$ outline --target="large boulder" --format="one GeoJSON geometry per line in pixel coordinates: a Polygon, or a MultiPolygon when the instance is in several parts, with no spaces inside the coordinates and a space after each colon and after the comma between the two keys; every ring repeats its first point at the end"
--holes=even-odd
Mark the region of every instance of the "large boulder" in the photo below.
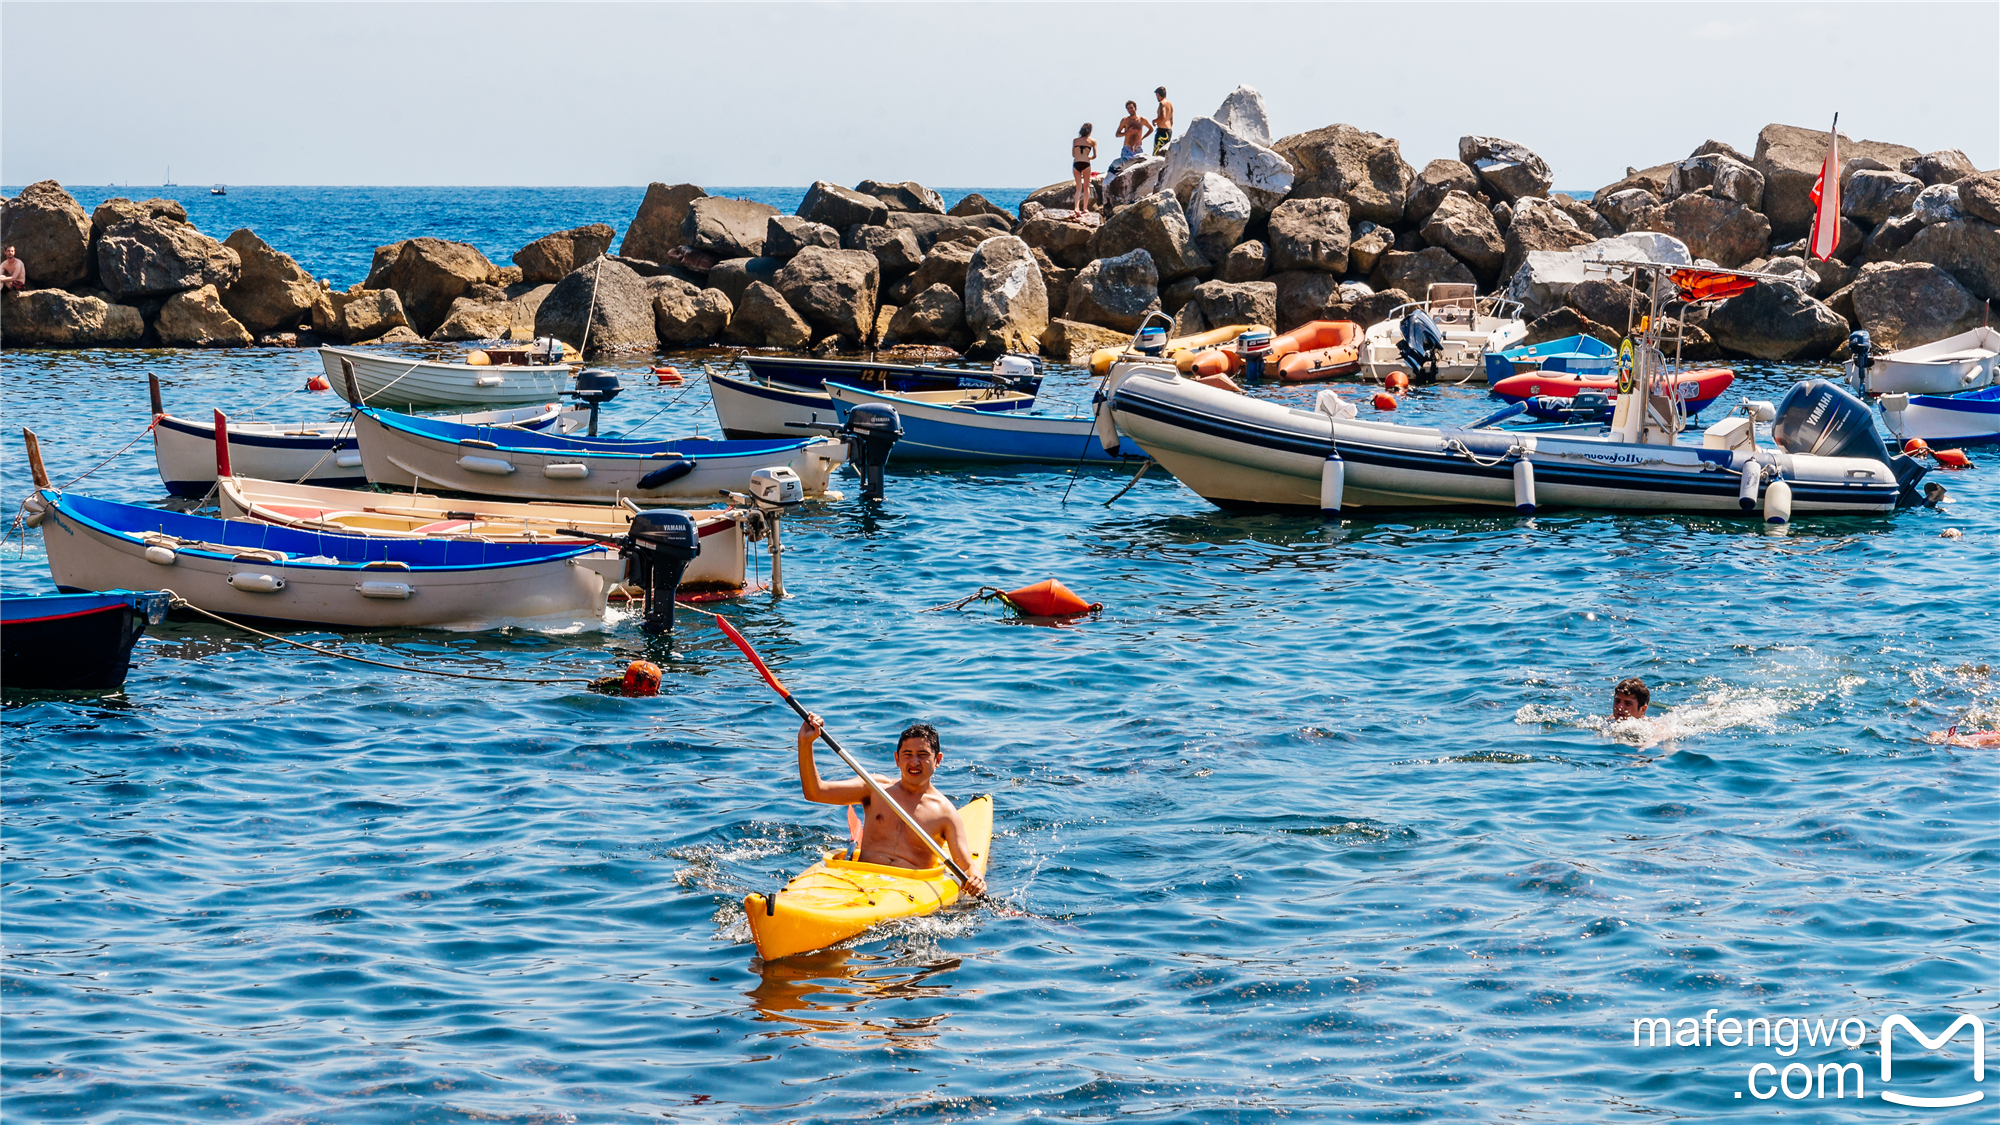
{"type": "Polygon", "coordinates": [[[1454,190],[1473,197],[1480,193],[1480,180],[1470,167],[1461,161],[1450,159],[1431,160],[1414,178],[1405,208],[1404,218],[1419,226],[1426,222],[1442,200],[1454,190]]]}
{"type": "Polygon", "coordinates": [[[865,341],[873,325],[882,272],[875,254],[862,250],[833,250],[809,246],[779,270],[773,285],[819,334],[830,333],[857,347],[865,341]]]}
{"type": "Polygon", "coordinates": [[[1000,235],[980,243],[975,249],[967,271],[964,299],[965,318],[972,335],[972,348],[979,351],[1037,353],[1050,313],[1045,285],[1029,245],[1013,235],[1000,235]]]}
{"type": "Polygon", "coordinates": [[[734,311],[726,331],[726,338],[731,342],[745,345],[797,349],[811,342],[811,329],[805,320],[787,304],[781,292],[760,281],[754,281],[744,290],[741,300],[735,302],[734,311]]]}
{"type": "Polygon", "coordinates": [[[1889,219],[1876,226],[1865,236],[1857,260],[1864,264],[1873,262],[1894,260],[1925,226],[1915,216],[1905,214],[1889,219]]]}
{"type": "Polygon", "coordinates": [[[721,336],[728,326],[733,312],[732,302],[722,291],[712,288],[700,288],[677,279],[661,278],[652,283],[653,303],[656,334],[664,346],[686,347],[707,343],[721,336]]]}
{"type": "MultiPolygon", "coordinates": [[[[338,319],[331,334],[346,342],[357,342],[375,340],[396,329],[409,327],[406,313],[397,293],[392,289],[378,289],[343,295],[346,299],[335,302],[338,319]]],[[[319,320],[315,317],[315,332],[320,331],[319,320]]]]}
{"type": "Polygon", "coordinates": [[[1928,186],[1953,183],[1965,177],[1978,174],[1978,169],[1961,150],[1941,150],[1903,161],[1899,170],[1916,177],[1928,186]]]}
{"type": "Polygon", "coordinates": [[[93,240],[105,229],[119,222],[137,218],[158,218],[180,223],[187,223],[187,215],[184,205],[176,200],[157,197],[141,201],[135,201],[122,197],[114,197],[99,204],[91,214],[91,232],[93,240]]]}
{"type": "Polygon", "coordinates": [[[1418,252],[1389,251],[1383,255],[1368,283],[1376,290],[1399,289],[1413,298],[1425,298],[1429,285],[1436,283],[1477,284],[1476,275],[1461,261],[1444,249],[1431,247],[1418,252]]]}
{"type": "Polygon", "coordinates": [[[687,246],[713,254],[720,260],[761,256],[769,218],[780,213],[776,208],[755,201],[708,196],[692,200],[682,226],[682,234],[687,246]]]}
{"type": "Polygon", "coordinates": [[[138,309],[56,289],[0,292],[0,347],[105,347],[139,343],[147,327],[138,309]]]}
{"type": "Polygon", "coordinates": [[[1219,272],[1220,280],[1235,283],[1251,282],[1263,279],[1269,271],[1267,246],[1263,241],[1251,240],[1242,243],[1231,249],[1219,272]]]}
{"type": "Polygon", "coordinates": [[[1189,124],[1185,133],[1171,142],[1157,184],[1174,194],[1191,193],[1203,174],[1214,173],[1228,177],[1242,189],[1259,211],[1268,211],[1293,191],[1294,166],[1274,149],[1231,131],[1211,117],[1198,117],[1189,124]]]}
{"type": "Polygon", "coordinates": [[[1665,197],[1667,182],[1676,164],[1670,163],[1643,169],[1628,166],[1626,174],[1623,178],[1599,189],[1592,195],[1593,200],[1603,198],[1621,191],[1637,188],[1647,191],[1658,197],[1665,197]]]}
{"type": "MultiPolygon", "coordinates": [[[[1167,162],[1165,156],[1142,156],[1127,163],[1098,183],[1102,204],[1107,211],[1132,203],[1138,199],[1163,189],[1167,162]]],[[[1071,205],[1073,199],[1064,199],[1053,207],[1065,208],[1071,205]]]]}
{"type": "Polygon", "coordinates": [[[816,181],[807,191],[796,212],[796,216],[840,230],[858,224],[882,225],[890,210],[880,199],[825,181],[816,181]]]}
{"type": "Polygon", "coordinates": [[[1953,221],[1963,218],[1965,213],[1961,205],[1958,188],[1955,183],[1945,183],[1925,187],[1911,204],[1910,214],[1923,224],[1953,221]]]}
{"type": "Polygon", "coordinates": [[[1272,271],[1317,270],[1338,274],[1347,272],[1351,233],[1348,205],[1342,198],[1326,196],[1288,200],[1272,211],[1267,228],[1272,271]]]}
{"type": "Polygon", "coordinates": [[[241,263],[237,253],[185,224],[165,219],[130,219],[107,228],[98,242],[97,259],[98,274],[102,287],[120,301],[156,297],[208,285],[226,288],[240,275],[241,263]]]}
{"type": "Polygon", "coordinates": [[[1646,213],[1639,224],[1639,229],[1670,234],[1684,242],[1697,258],[1707,259],[1724,268],[1735,268],[1767,254],[1773,227],[1765,216],[1738,203],[1701,194],[1684,195],[1646,213]]]}
{"type": "Polygon", "coordinates": [[[1987,315],[1987,307],[1948,272],[1930,263],[1874,263],[1863,268],[1853,283],[1850,297],[1860,327],[1870,332],[1872,345],[1883,351],[1908,348],[1942,339],[1979,326],[1987,315]]]}
{"type": "Polygon", "coordinates": [[[1234,182],[1220,175],[1210,173],[1204,175],[1191,193],[1186,212],[1188,223],[1197,248],[1210,263],[1223,261],[1242,236],[1252,218],[1253,210],[1250,200],[1234,182]]]}
{"type": "Polygon", "coordinates": [[[949,286],[941,283],[930,286],[898,309],[890,320],[883,338],[890,345],[901,343],[938,344],[959,349],[966,343],[969,335],[966,324],[962,298],[949,286]]]}
{"type": "Polygon", "coordinates": [[[655,182],[650,184],[634,220],[628,227],[620,247],[621,256],[659,262],[665,262],[670,251],[687,243],[683,228],[692,203],[706,196],[704,189],[692,184],[667,184],[655,182]]]}
{"type": "Polygon", "coordinates": [[[1345,124],[1335,124],[1308,132],[1284,137],[1272,147],[1295,168],[1295,181],[1290,200],[1336,198],[1346,202],[1353,217],[1386,224],[1400,221],[1418,173],[1401,158],[1398,141],[1345,124]]]}
{"type": "Polygon", "coordinates": [[[1092,260],[1091,243],[1098,230],[1096,225],[1053,217],[1056,213],[1069,216],[1070,212],[1043,212],[1034,215],[1021,224],[1018,235],[1032,247],[1042,249],[1056,265],[1066,268],[1080,268],[1092,260]]]}
{"type": "MultiPolygon", "coordinates": [[[[1054,210],[1070,210],[1075,202],[1075,184],[1073,180],[1066,180],[1037,189],[1029,194],[1019,206],[1018,217],[1024,219],[1028,217],[1031,206],[1054,210]]],[[[1093,206],[1103,202],[1107,182],[1093,180],[1088,190],[1089,200],[1093,206]]],[[[1163,159],[1159,162],[1164,165],[1163,159]]]]}
{"type": "Polygon", "coordinates": [[[945,213],[953,217],[969,217],[979,215],[992,215],[1011,220],[1014,216],[1005,209],[994,204],[981,194],[975,192],[966,194],[945,213]]]}
{"type": "Polygon", "coordinates": [[[1591,277],[1573,286],[1565,296],[1565,303],[1595,323],[1627,331],[1635,330],[1640,317],[1650,315],[1651,300],[1632,286],[1622,281],[1601,277],[1591,277]]]}
{"type": "Polygon", "coordinates": [[[841,233],[829,226],[796,216],[775,215],[768,219],[762,256],[783,260],[789,259],[808,246],[817,246],[829,249],[841,249],[841,233]]]}
{"type": "Polygon", "coordinates": [[[1487,191],[1501,201],[1510,203],[1523,197],[1546,196],[1553,182],[1553,174],[1544,160],[1524,145],[1498,138],[1479,136],[1463,136],[1458,143],[1458,159],[1476,172],[1487,191]]]}
{"type": "Polygon", "coordinates": [[[884,225],[894,229],[907,230],[916,238],[919,248],[927,254],[940,242],[961,242],[974,246],[988,238],[1010,232],[1012,224],[1003,217],[988,214],[962,217],[954,217],[921,212],[890,212],[884,225]]]}
{"type": "Polygon", "coordinates": [[[1909,212],[1914,201],[1925,186],[1921,180],[1895,171],[1860,169],[1845,177],[1841,205],[1841,214],[1863,224],[1872,225],[1909,212]]]}
{"type": "Polygon", "coordinates": [[[2000,171],[1990,171],[1966,177],[1956,182],[1954,186],[1958,187],[1961,209],[1969,216],[1992,223],[2000,224],[2000,171]]]}
{"type": "Polygon", "coordinates": [[[1208,281],[1197,287],[1190,302],[1198,311],[1205,327],[1211,328],[1234,325],[1274,325],[1277,319],[1277,286],[1274,282],[1262,281],[1237,284],[1220,281],[1208,281]]]}
{"type": "Polygon", "coordinates": [[[204,285],[196,289],[179,292],[166,299],[153,325],[161,343],[169,347],[248,347],[254,338],[226,309],[215,285],[204,285]]]}
{"type": "Polygon", "coordinates": [[[898,277],[911,272],[919,266],[925,256],[912,232],[905,229],[863,225],[848,227],[841,237],[841,248],[872,253],[876,258],[883,278],[898,277]]]}
{"type": "Polygon", "coordinates": [[[1685,244],[1669,235],[1650,232],[1632,232],[1567,250],[1530,251],[1510,278],[1505,296],[1522,304],[1525,317],[1531,320],[1562,305],[1574,287],[1592,278],[1623,277],[1631,273],[1607,268],[1605,263],[1628,262],[1653,262],[1681,265],[1692,264],[1693,258],[1685,244]]]}
{"type": "Polygon", "coordinates": [[[377,289],[388,288],[388,275],[409,240],[401,240],[376,247],[373,252],[369,271],[360,286],[364,289],[377,289]]]}
{"type": "Polygon", "coordinates": [[[1273,147],[1267,106],[1261,93],[1249,85],[1240,85],[1223,100],[1213,118],[1225,129],[1264,147],[1273,147]]]}
{"type": "Polygon", "coordinates": [[[1552,203],[1533,197],[1524,197],[1516,203],[1504,237],[1505,257],[1502,266],[1502,276],[1510,278],[1519,270],[1531,251],[1561,251],[1587,245],[1597,240],[1581,229],[1569,215],[1552,203]]]}
{"type": "Polygon", "coordinates": [[[1718,346],[1733,354],[1771,361],[1812,360],[1825,358],[1844,342],[1850,330],[1848,322],[1826,305],[1787,282],[1763,282],[1742,294],[1715,305],[1702,325],[1718,346]]]}
{"type": "Polygon", "coordinates": [[[516,322],[510,302],[483,300],[468,295],[454,301],[441,325],[427,337],[433,342],[451,342],[498,339],[512,330],[516,322]]]}
{"type": "Polygon", "coordinates": [[[1208,269],[1210,264],[1195,246],[1185,213],[1175,195],[1169,191],[1161,191],[1145,197],[1115,213],[1100,226],[1092,241],[1091,252],[1093,258],[1118,257],[1136,249],[1146,249],[1159,273],[1160,279],[1167,282],[1208,269]]]}
{"type": "Polygon", "coordinates": [[[254,335],[296,328],[310,312],[323,291],[317,281],[289,256],[277,251],[248,228],[236,230],[223,243],[238,255],[241,270],[235,281],[220,291],[220,297],[231,316],[254,335]]]}
{"type": "MultiPolygon", "coordinates": [[[[1324,319],[1327,307],[1341,293],[1341,284],[1337,275],[1315,270],[1300,270],[1276,273],[1267,280],[1276,288],[1276,321],[1272,326],[1276,331],[1284,332],[1316,319],[1324,319]]],[[[1441,251],[1436,251],[1440,256],[1450,257],[1441,251]]]]}
{"type": "Polygon", "coordinates": [[[1622,232],[1613,226],[1590,205],[1562,192],[1553,192],[1546,198],[1572,219],[1580,229],[1593,238],[1599,239],[1613,237],[1622,232]]]}
{"type": "Polygon", "coordinates": [[[1764,185],[1763,175],[1748,163],[1722,153],[1708,153],[1693,156],[1676,164],[1668,178],[1665,198],[1671,199],[1707,188],[1712,195],[1739,203],[1753,210],[1758,210],[1762,204],[1764,185]]]}
{"type": "Polygon", "coordinates": [[[1530,322],[1523,344],[1532,345],[1580,335],[1593,337],[1605,343],[1617,346],[1623,338],[1617,330],[1595,321],[1579,310],[1565,306],[1543,313],[1530,322]]]}
{"type": "Polygon", "coordinates": [[[439,327],[448,314],[451,304],[475,285],[489,283],[498,272],[484,254],[469,244],[424,236],[406,242],[386,276],[387,287],[396,290],[412,328],[425,336],[439,327]]]}
{"type": "Polygon", "coordinates": [[[911,287],[911,297],[936,284],[947,284],[963,299],[968,272],[975,247],[961,243],[944,243],[933,248],[915,272],[906,281],[911,287]]]}
{"type": "Polygon", "coordinates": [[[546,235],[530,243],[515,253],[511,260],[522,269],[522,280],[535,284],[556,283],[576,269],[608,251],[615,237],[615,230],[607,224],[595,223],[546,235]]]}
{"type": "Polygon", "coordinates": [[[1660,197],[1642,188],[1627,188],[1607,196],[1593,196],[1594,207],[1618,233],[1631,230],[1641,221],[1648,210],[1661,205],[1660,197]]]}
{"type": "Polygon", "coordinates": [[[1129,333],[1135,331],[1148,312],[1161,307],[1158,270],[1149,253],[1141,248],[1119,256],[1100,259],[1087,264],[1070,283],[1063,315],[1065,319],[1100,325],[1129,333]]]}
{"type": "Polygon", "coordinates": [[[942,215],[947,213],[940,195],[935,191],[915,181],[897,182],[884,182],[870,179],[857,184],[855,190],[859,194],[871,196],[880,201],[889,211],[930,213],[942,215]]]}
{"type": "Polygon", "coordinates": [[[1430,246],[1443,248],[1471,267],[1482,283],[1490,285],[1506,259],[1506,244],[1490,210],[1479,200],[1463,192],[1453,191],[1439,202],[1420,231],[1430,246]]]}
{"type": "Polygon", "coordinates": [[[773,257],[734,258],[717,264],[706,275],[706,284],[723,292],[734,305],[740,305],[746,290],[754,281],[772,285],[784,261],[773,257]]]}
{"type": "Polygon", "coordinates": [[[659,346],[651,291],[639,274],[621,263],[601,257],[567,275],[545,296],[535,314],[534,336],[554,336],[588,356],[606,352],[627,351],[655,351],[659,346]]]}
{"type": "MultiPolygon", "coordinates": [[[[91,218],[57,181],[45,180],[26,186],[17,197],[7,200],[0,214],[0,242],[14,247],[26,271],[28,286],[36,288],[59,288],[85,280],[90,272],[89,244],[92,231],[91,218]]],[[[46,304],[46,309],[55,310],[56,304],[46,304]]],[[[52,324],[69,322],[60,318],[52,324]]]]}
{"type": "MultiPolygon", "coordinates": [[[[1772,124],[1760,131],[1752,163],[1765,179],[1763,214],[1767,215],[1773,236],[1783,241],[1808,234],[1814,213],[1809,195],[1829,150],[1830,134],[1824,131],[1772,124]]],[[[1865,157],[1880,161],[1887,168],[1898,168],[1904,161],[1922,155],[1910,147],[1871,141],[1854,142],[1842,135],[1839,148],[1844,158],[1865,157]]]]}
{"type": "MultiPolygon", "coordinates": [[[[1349,269],[1352,273],[1365,275],[1371,273],[1379,262],[1381,255],[1395,247],[1396,237],[1393,228],[1378,226],[1365,221],[1356,226],[1349,248],[1349,269]]],[[[1223,280],[1243,280],[1225,276],[1223,280]]]]}
{"type": "Polygon", "coordinates": [[[1353,321],[1364,329],[1388,319],[1395,310],[1409,301],[1409,296],[1397,288],[1378,293],[1369,292],[1367,286],[1356,284],[1343,287],[1323,310],[1322,319],[1353,321]]]}
{"type": "Polygon", "coordinates": [[[1930,262],[1948,271],[1968,290],[1982,300],[2000,300],[2000,226],[1977,218],[1966,218],[1924,226],[1897,255],[1897,260],[1905,262],[1930,262]]]}
{"type": "Polygon", "coordinates": [[[1049,323],[1042,339],[1042,354],[1058,361],[1080,366],[1086,363],[1095,352],[1107,348],[1122,348],[1129,345],[1132,334],[1084,322],[1055,317],[1049,323]]]}

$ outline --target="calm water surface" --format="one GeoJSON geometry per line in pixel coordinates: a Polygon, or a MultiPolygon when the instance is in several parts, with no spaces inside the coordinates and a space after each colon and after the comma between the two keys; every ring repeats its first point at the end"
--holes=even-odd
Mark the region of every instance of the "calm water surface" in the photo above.
{"type": "MultiPolygon", "coordinates": [[[[749,598],[726,611],[845,743],[879,763],[909,718],[941,725],[947,793],[996,795],[995,890],[1023,918],[986,907],[896,926],[834,951],[763,966],[748,943],[739,899],[799,871],[844,835],[841,811],[799,798],[790,745],[797,723],[713,628],[683,623],[660,699],[614,700],[555,686],[474,684],[339,662],[209,624],[169,623],[144,639],[125,692],[101,698],[8,696],[4,766],[0,1088],[8,1121],[1318,1121],[1909,1120],[1880,1099],[1874,1050],[1631,1046],[1634,1017],[1910,1018],[1932,1035],[1952,1010],[1995,1016],[1996,752],[1932,744],[1928,731],[1999,723],[1995,469],[1951,474],[1945,511],[1803,521],[1781,535],[1740,520],[1585,513],[1541,517],[1402,515],[1342,521],[1226,515],[1155,475],[1107,508],[1126,475],[1049,469],[892,472],[885,504],[827,503],[788,521],[787,599],[749,598]],[[1014,624],[994,611],[922,612],[988,585],[1009,588],[1052,576],[1107,608],[1059,630],[1014,624]],[[1738,1097],[1753,1063],[1863,1063],[1868,1099],[1738,1097]],[[1654,727],[1606,729],[1609,685],[1633,673],[1654,684],[1654,727]]],[[[333,404],[294,391],[317,366],[309,352],[6,353],[5,495],[27,491],[17,426],[37,428],[59,482],[83,473],[143,432],[146,372],[162,375],[171,408],[318,417],[333,404]]],[[[293,632],[350,653],[438,668],[524,675],[603,675],[646,649],[634,622],[582,633],[293,632]]],[[[714,433],[704,390],[634,389],[610,408],[607,429],[714,433]]],[[[1971,1089],[1964,1033],[1949,1052],[1899,1048],[1891,1088],[1938,1096],[1971,1089]]],[[[76,487],[131,502],[162,495],[144,440],[76,487]]],[[[50,588],[37,532],[8,543],[0,583],[10,593],[50,588]]],[[[1416,394],[1406,416],[1468,419],[1490,408],[1481,394],[1432,390],[1416,394]]],[[[1772,399],[1808,368],[1750,368],[1739,386],[1772,399]]],[[[1067,371],[1050,388],[1076,401],[1089,387],[1067,371]]],[[[1978,1121],[1981,1105],[1924,1119],[1978,1121]]]]}

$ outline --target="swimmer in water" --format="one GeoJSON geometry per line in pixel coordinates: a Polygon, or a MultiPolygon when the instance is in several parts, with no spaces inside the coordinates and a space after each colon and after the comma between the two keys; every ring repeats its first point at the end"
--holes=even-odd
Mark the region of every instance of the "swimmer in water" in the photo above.
{"type": "Polygon", "coordinates": [[[1637,677],[1628,677],[1615,685],[1610,718],[1614,721],[1646,718],[1651,693],[1644,681],[1637,677]]]}

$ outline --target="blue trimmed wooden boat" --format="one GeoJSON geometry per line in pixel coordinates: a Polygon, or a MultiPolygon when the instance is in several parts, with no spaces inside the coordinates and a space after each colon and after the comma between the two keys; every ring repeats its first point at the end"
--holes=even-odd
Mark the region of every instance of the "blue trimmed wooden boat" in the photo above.
{"type": "Polygon", "coordinates": [[[1589,335],[1576,335],[1539,343],[1487,353],[1484,357],[1488,384],[1494,384],[1513,375],[1542,371],[1574,373],[1580,375],[1603,375],[1616,370],[1617,348],[1589,335]]]}
{"type": "MultiPolygon", "coordinates": [[[[797,440],[815,424],[837,424],[843,419],[824,387],[814,389],[756,379],[739,379],[712,372],[708,375],[712,404],[726,439],[735,440],[797,440]]],[[[986,386],[907,392],[911,397],[930,402],[964,406],[981,411],[1014,411],[1033,407],[1035,395],[1006,391],[990,383],[986,386]]]]}
{"type": "Polygon", "coordinates": [[[1943,447],[2000,443],[2000,385],[1954,395],[1911,395],[1902,410],[1891,409],[1894,396],[1885,396],[1881,402],[1884,418],[1893,434],[1900,440],[1919,439],[1943,447]]]}
{"type": "MultiPolygon", "coordinates": [[[[989,371],[799,357],[769,356],[746,353],[740,358],[751,374],[765,381],[806,388],[818,388],[830,382],[898,393],[989,386],[996,382],[996,373],[989,371]]],[[[1000,376],[1010,389],[1033,395],[1038,394],[1043,375],[1041,358],[1022,356],[1032,370],[1000,376]]]]}
{"type": "Polygon", "coordinates": [[[130,666],[130,653],[148,625],[161,623],[167,611],[170,595],[160,591],[111,590],[100,593],[0,596],[0,679],[7,688],[67,690],[110,690],[122,687],[130,666]]]}
{"type": "Polygon", "coordinates": [[[828,392],[843,421],[852,407],[864,403],[887,404],[895,409],[905,429],[890,456],[905,463],[1026,462],[1072,465],[1078,462],[1108,464],[1146,456],[1145,451],[1128,439],[1120,438],[1116,454],[1108,454],[1097,434],[1092,416],[1053,416],[1021,411],[991,412],[956,406],[931,404],[902,395],[875,392],[838,384],[828,384],[828,392]]]}

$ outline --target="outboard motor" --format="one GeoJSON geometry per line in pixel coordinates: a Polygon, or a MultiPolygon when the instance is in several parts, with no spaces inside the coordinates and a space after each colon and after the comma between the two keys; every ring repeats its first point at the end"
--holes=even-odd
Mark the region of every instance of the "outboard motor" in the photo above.
{"type": "Polygon", "coordinates": [[[589,419],[588,436],[594,438],[598,436],[599,412],[601,405],[617,397],[623,391],[621,382],[617,374],[595,370],[584,370],[577,374],[574,386],[568,393],[571,398],[589,406],[589,419]]]}
{"type": "Polygon", "coordinates": [[[1039,369],[1033,358],[1008,352],[996,358],[992,369],[993,381],[1004,389],[1014,389],[1017,380],[1032,379],[1039,369]]]}
{"type": "Polygon", "coordinates": [[[678,587],[687,567],[700,552],[699,534],[694,520],[684,512],[667,509],[651,509],[634,514],[622,552],[629,560],[631,582],[643,591],[646,598],[642,630],[649,635],[663,635],[672,633],[678,587]]]}
{"type": "Polygon", "coordinates": [[[850,408],[841,433],[849,448],[849,455],[861,475],[863,484],[862,495],[865,499],[882,500],[884,487],[883,478],[885,466],[894,445],[903,435],[903,427],[893,406],[879,403],[863,403],[850,408]]]}
{"type": "Polygon", "coordinates": [[[746,537],[748,541],[768,540],[771,565],[770,592],[775,599],[785,596],[783,583],[781,521],[786,512],[803,504],[805,498],[804,485],[796,471],[787,466],[773,466],[752,471],[747,493],[723,492],[733,503],[747,510],[742,515],[746,537]]]}
{"type": "Polygon", "coordinates": [[[1902,453],[1889,454],[1877,433],[1870,410],[1862,401],[1830,380],[1808,379],[1794,385],[1780,402],[1772,426],[1772,440],[1787,453],[1877,460],[1889,466],[1901,487],[1899,508],[1922,502],[1916,487],[1928,470],[1902,453]]]}
{"type": "Polygon", "coordinates": [[[1242,361],[1244,374],[1247,379],[1260,380],[1265,376],[1265,365],[1273,346],[1273,334],[1268,330],[1259,328],[1244,332],[1237,337],[1235,344],[1238,357],[1242,361]]]}
{"type": "Polygon", "coordinates": [[[531,342],[528,351],[531,363],[547,365],[563,363],[564,347],[562,341],[553,337],[544,336],[535,338],[531,342]]]}
{"type": "Polygon", "coordinates": [[[1168,338],[1165,328],[1152,324],[1141,329],[1137,336],[1136,347],[1141,354],[1151,357],[1157,357],[1164,352],[1168,338]]]}
{"type": "Polygon", "coordinates": [[[1434,319],[1424,310],[1416,310],[1405,316],[1400,326],[1401,337],[1396,348],[1413,375],[1420,381],[1434,381],[1437,375],[1438,359],[1443,346],[1443,336],[1434,319]]]}
{"type": "Polygon", "coordinates": [[[1872,343],[1869,333],[1863,329],[1851,333],[1848,339],[1851,357],[1847,368],[1852,388],[1856,394],[1865,394],[1867,390],[1867,373],[1873,364],[1872,351],[1872,343]]]}

